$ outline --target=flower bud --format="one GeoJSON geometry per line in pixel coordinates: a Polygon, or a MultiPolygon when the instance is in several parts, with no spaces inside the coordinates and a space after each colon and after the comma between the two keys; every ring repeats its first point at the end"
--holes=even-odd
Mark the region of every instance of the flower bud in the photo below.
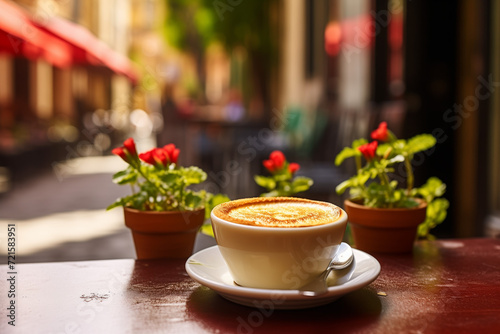
{"type": "Polygon", "coordinates": [[[359,145],[358,149],[363,155],[367,161],[370,161],[374,159],[376,155],[377,145],[378,147],[378,142],[374,141],[371,142],[360,146],[359,145]]]}
{"type": "Polygon", "coordinates": [[[377,140],[384,142],[386,142],[389,138],[389,133],[387,127],[387,123],[385,122],[381,122],[378,128],[371,132],[371,138],[377,140]]]}
{"type": "Polygon", "coordinates": [[[290,172],[291,173],[293,174],[300,169],[300,165],[296,163],[290,163],[288,167],[290,172]]]}

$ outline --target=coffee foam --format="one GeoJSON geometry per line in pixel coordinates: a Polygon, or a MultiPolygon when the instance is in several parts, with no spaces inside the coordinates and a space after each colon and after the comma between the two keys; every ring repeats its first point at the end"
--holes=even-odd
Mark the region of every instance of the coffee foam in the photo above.
{"type": "Polygon", "coordinates": [[[338,220],[342,214],[341,209],[333,204],[297,198],[287,197],[259,197],[255,198],[241,199],[223,203],[214,208],[214,214],[221,219],[240,224],[256,226],[271,227],[302,227],[322,225],[338,220]]]}

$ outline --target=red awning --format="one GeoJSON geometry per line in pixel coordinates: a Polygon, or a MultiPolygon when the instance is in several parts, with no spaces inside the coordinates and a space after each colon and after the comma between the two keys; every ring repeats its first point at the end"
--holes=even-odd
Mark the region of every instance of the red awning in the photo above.
{"type": "Polygon", "coordinates": [[[89,64],[95,66],[104,66],[119,74],[124,75],[129,78],[132,82],[136,83],[138,79],[137,75],[129,59],[123,55],[113,50],[102,41],[94,36],[91,32],[84,27],[58,17],[52,17],[38,26],[41,30],[61,39],[73,46],[72,55],[73,62],[76,64],[89,64]]]}
{"type": "Polygon", "coordinates": [[[4,1],[0,1],[0,53],[7,53],[16,56],[25,57],[32,60],[42,58],[56,66],[61,67],[69,66],[72,62],[71,57],[71,46],[63,41],[37,28],[24,11],[19,8],[4,1]]]}
{"type": "Polygon", "coordinates": [[[15,56],[20,56],[35,60],[41,58],[58,67],[65,67],[76,65],[104,66],[116,73],[125,76],[134,83],[138,82],[138,77],[129,59],[115,51],[96,37],[84,27],[58,17],[53,17],[41,23],[34,21],[26,11],[11,3],[0,0],[0,52],[8,53],[15,56]]]}

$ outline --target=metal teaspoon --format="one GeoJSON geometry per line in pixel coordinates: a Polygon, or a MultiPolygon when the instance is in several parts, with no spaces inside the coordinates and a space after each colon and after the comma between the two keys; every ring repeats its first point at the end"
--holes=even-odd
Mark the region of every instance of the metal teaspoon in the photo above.
{"type": "Polygon", "coordinates": [[[312,296],[312,297],[324,294],[328,291],[328,286],[326,282],[327,278],[332,270],[338,270],[346,268],[353,262],[354,257],[352,249],[347,243],[342,242],[339,246],[339,248],[337,252],[329,264],[325,271],[312,281],[299,289],[300,294],[307,296],[312,296]]]}

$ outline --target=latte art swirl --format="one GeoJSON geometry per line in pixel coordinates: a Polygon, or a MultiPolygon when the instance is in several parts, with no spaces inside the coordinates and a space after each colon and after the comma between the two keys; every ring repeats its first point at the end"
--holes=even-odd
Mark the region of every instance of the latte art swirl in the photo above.
{"type": "Polygon", "coordinates": [[[328,203],[296,198],[280,197],[274,198],[252,198],[232,201],[221,204],[214,209],[214,214],[218,217],[235,223],[255,226],[272,227],[304,227],[321,225],[333,222],[337,220],[341,217],[341,210],[335,205],[328,203]]]}

